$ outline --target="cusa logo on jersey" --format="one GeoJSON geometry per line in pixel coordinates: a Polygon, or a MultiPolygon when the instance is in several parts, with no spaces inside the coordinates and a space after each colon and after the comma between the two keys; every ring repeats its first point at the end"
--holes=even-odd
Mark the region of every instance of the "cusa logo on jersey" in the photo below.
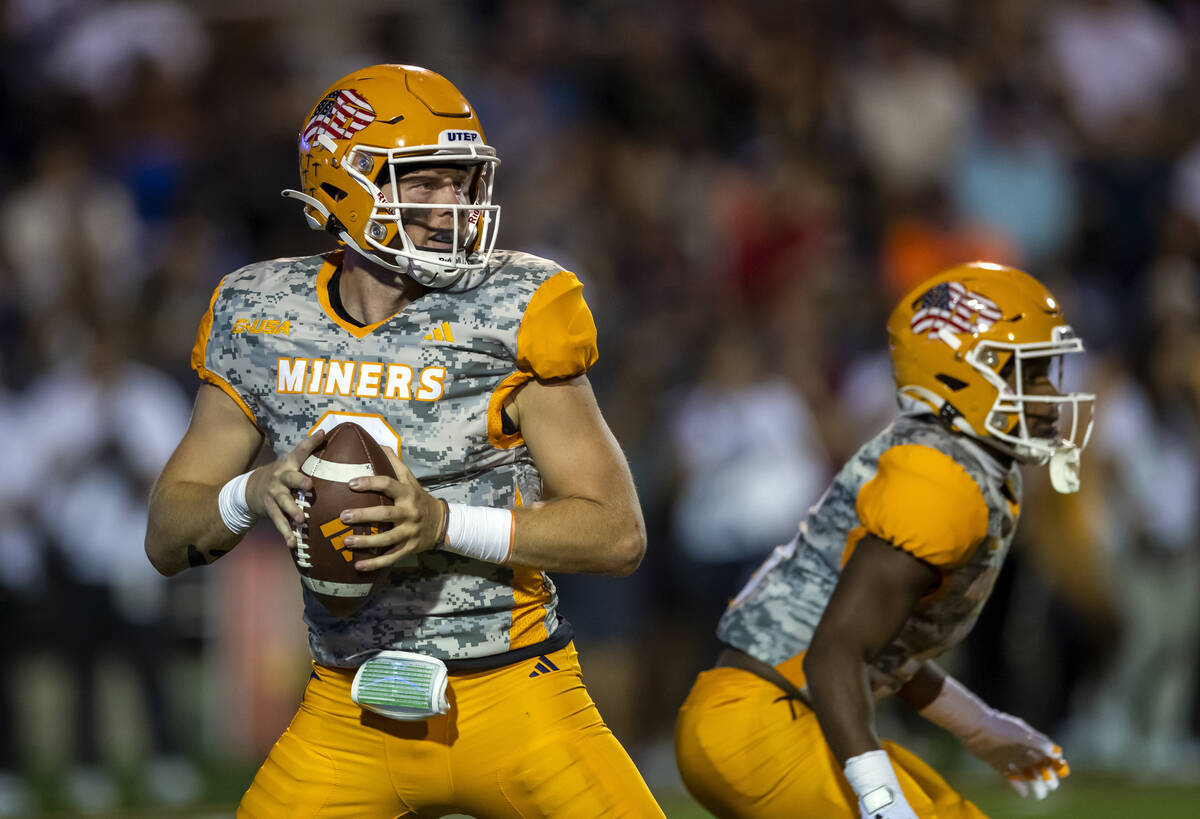
{"type": "Polygon", "coordinates": [[[290,321],[286,320],[237,318],[234,323],[232,333],[237,334],[241,333],[262,334],[290,334],[290,321]]]}
{"type": "Polygon", "coordinates": [[[380,398],[398,400],[436,401],[443,397],[446,367],[430,366],[416,371],[409,365],[397,363],[347,361],[317,358],[279,358],[277,364],[277,392],[287,394],[336,395],[361,398],[380,398]]]}

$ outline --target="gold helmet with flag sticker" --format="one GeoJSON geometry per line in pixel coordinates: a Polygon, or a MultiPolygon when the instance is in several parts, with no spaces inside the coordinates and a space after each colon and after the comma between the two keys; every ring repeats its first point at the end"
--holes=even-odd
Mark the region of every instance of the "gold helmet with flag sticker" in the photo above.
{"type": "Polygon", "coordinates": [[[430,70],[410,65],[372,65],[344,76],[323,92],[298,133],[301,190],[283,190],[284,196],[301,200],[310,227],[328,231],[371,261],[434,288],[466,289],[481,279],[496,240],[500,208],[491,202],[497,155],[487,141],[473,107],[449,80],[430,70]],[[467,167],[468,177],[452,204],[400,202],[398,180],[403,174],[421,167],[467,167]],[[434,210],[452,212],[446,248],[421,247],[405,232],[405,216],[416,222],[434,210]]]}
{"type": "Polygon", "coordinates": [[[1078,458],[1090,435],[1095,395],[1063,391],[1062,366],[1065,356],[1084,352],[1084,346],[1064,317],[1060,303],[1037,279],[1022,270],[987,262],[973,262],[953,267],[927,279],[902,298],[888,320],[889,345],[899,402],[906,411],[932,411],[952,428],[1027,463],[1048,464],[1053,485],[1061,493],[1078,489],[1078,458]],[[1038,387],[1029,382],[1036,372],[1038,387]]]}

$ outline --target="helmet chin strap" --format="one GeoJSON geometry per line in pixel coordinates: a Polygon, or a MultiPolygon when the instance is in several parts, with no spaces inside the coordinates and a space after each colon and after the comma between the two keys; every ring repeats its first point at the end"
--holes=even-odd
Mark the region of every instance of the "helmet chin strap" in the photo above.
{"type": "Polygon", "coordinates": [[[1018,458],[1013,444],[987,434],[981,434],[975,430],[961,413],[942,397],[927,389],[916,385],[908,385],[897,391],[898,401],[903,412],[913,414],[928,414],[935,415],[951,428],[983,446],[989,453],[1009,458],[1018,458]]]}
{"type": "MultiPolygon", "coordinates": [[[[327,224],[331,217],[331,213],[324,205],[314,198],[297,190],[289,189],[284,189],[280,194],[285,198],[292,198],[300,201],[307,206],[312,208],[324,216],[327,224]]],[[[306,219],[310,227],[314,229],[322,229],[322,223],[318,222],[306,209],[304,213],[306,219]]]]}
{"type": "Polygon", "coordinates": [[[897,391],[897,400],[904,413],[922,414],[929,413],[937,416],[953,429],[971,437],[981,438],[956,408],[940,396],[926,388],[914,385],[908,385],[897,391]]]}

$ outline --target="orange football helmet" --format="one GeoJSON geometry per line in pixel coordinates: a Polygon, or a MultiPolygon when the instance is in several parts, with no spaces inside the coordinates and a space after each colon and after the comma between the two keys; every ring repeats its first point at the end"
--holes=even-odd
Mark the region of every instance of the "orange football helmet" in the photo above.
{"type": "Polygon", "coordinates": [[[464,289],[480,280],[496,240],[500,208],[491,204],[495,167],[499,162],[494,149],[487,144],[477,116],[468,101],[447,79],[427,69],[403,65],[377,65],[358,70],[338,80],[323,93],[299,130],[300,190],[285,190],[282,195],[303,201],[305,215],[311,228],[328,230],[342,242],[383,267],[406,274],[429,287],[464,289]],[[414,166],[464,165],[473,171],[456,204],[423,204],[398,202],[397,179],[414,166]],[[417,247],[403,228],[405,211],[452,210],[453,237],[448,250],[417,247]]]}
{"type": "Polygon", "coordinates": [[[888,320],[889,345],[900,404],[906,409],[930,408],[955,430],[984,441],[1026,463],[1050,464],[1051,481],[1059,492],[1074,492],[1078,487],[1078,458],[1090,435],[1095,395],[1076,392],[1064,393],[1061,380],[1063,355],[1083,352],[1084,345],[1064,319],[1060,304],[1035,278],[1015,268],[984,262],[973,262],[951,268],[924,281],[902,299],[888,320]],[[1026,377],[1032,359],[1045,366],[1054,392],[1029,392],[1026,377]],[[1055,405],[1057,420],[1049,434],[1044,425],[1031,424],[1026,408],[1039,405],[1044,417],[1046,404],[1055,405]]]}

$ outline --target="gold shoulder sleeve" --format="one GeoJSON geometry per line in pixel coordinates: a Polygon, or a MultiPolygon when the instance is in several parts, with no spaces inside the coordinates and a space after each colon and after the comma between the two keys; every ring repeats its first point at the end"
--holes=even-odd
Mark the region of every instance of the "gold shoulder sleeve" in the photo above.
{"type": "Polygon", "coordinates": [[[568,378],[583,374],[593,366],[598,358],[596,339],[597,331],[591,312],[582,295],[583,286],[572,272],[561,271],[544,282],[533,295],[526,308],[517,335],[517,366],[541,379],[568,378]]]}
{"type": "Polygon", "coordinates": [[[985,537],[988,529],[988,509],[980,488],[962,466],[949,456],[933,448],[912,444],[893,447],[881,456],[877,473],[859,492],[856,505],[859,518],[867,531],[933,565],[942,568],[952,568],[962,564],[985,537]]]}

